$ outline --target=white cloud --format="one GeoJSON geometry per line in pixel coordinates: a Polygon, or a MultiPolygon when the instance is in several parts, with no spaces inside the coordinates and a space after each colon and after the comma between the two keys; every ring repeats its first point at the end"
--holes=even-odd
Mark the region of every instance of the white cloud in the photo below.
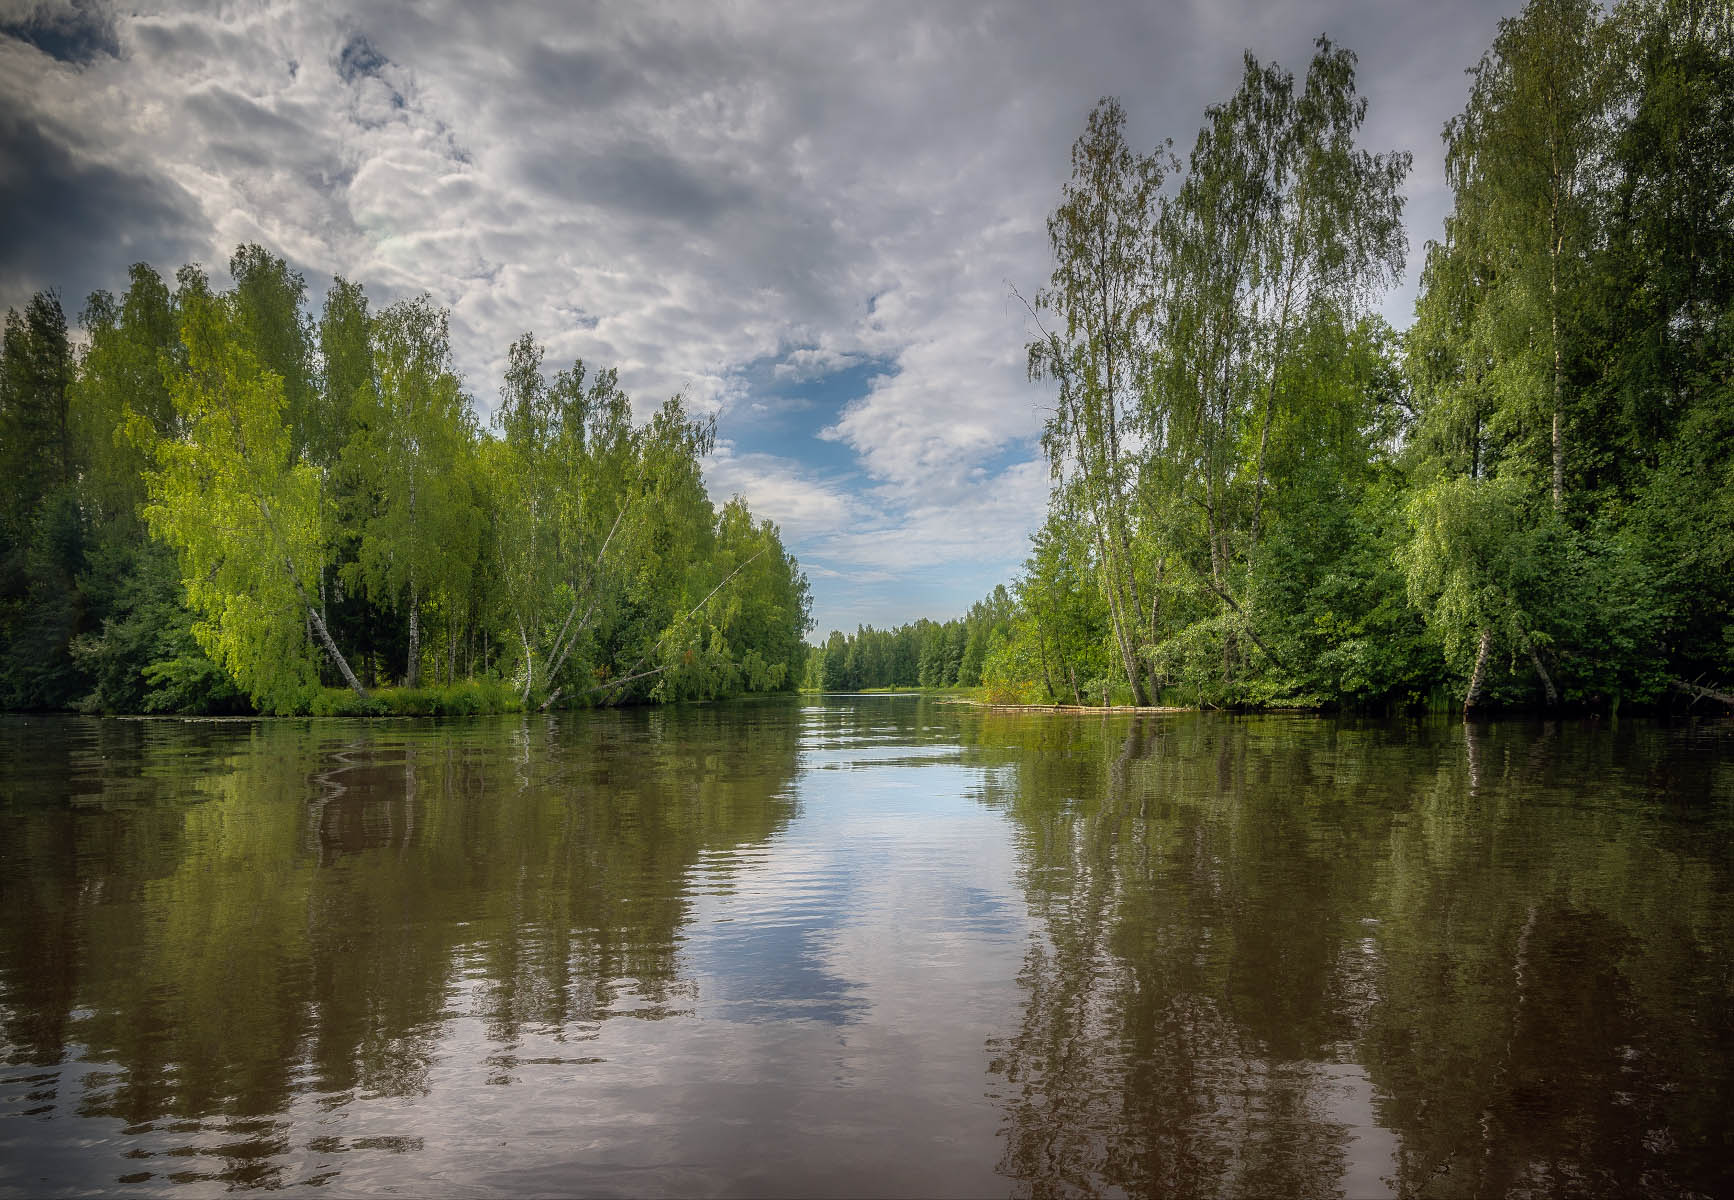
{"type": "Polygon", "coordinates": [[[859,355],[844,353],[830,348],[808,347],[794,350],[773,368],[773,376],[780,380],[801,382],[819,378],[858,364],[863,360],[859,355]]]}
{"type": "Polygon", "coordinates": [[[797,463],[765,453],[738,453],[731,442],[719,440],[715,453],[705,463],[706,485],[718,501],[737,495],[746,497],[755,515],[776,522],[787,544],[803,550],[812,540],[849,525],[859,517],[859,499],[839,487],[808,477],[797,463]]]}

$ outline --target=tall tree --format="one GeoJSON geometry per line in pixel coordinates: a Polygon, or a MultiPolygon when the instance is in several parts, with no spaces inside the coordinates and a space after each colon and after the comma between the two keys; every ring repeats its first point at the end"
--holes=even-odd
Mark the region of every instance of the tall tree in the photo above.
{"type": "Polygon", "coordinates": [[[236,332],[259,365],[279,376],[285,400],[285,419],[291,431],[291,453],[298,458],[306,457],[313,448],[322,447],[328,455],[341,443],[334,440],[327,422],[342,416],[341,412],[322,412],[316,385],[313,330],[306,309],[305,277],[290,268],[286,261],[253,243],[237,247],[229,262],[229,272],[235,283],[232,302],[236,332]]]}
{"type": "Polygon", "coordinates": [[[1446,170],[1456,198],[1445,242],[1436,252],[1465,259],[1455,270],[1474,279],[1469,312],[1470,337],[1491,364],[1497,398],[1494,418],[1508,437],[1543,443],[1553,508],[1563,506],[1566,488],[1569,348],[1587,258],[1593,242],[1597,185],[1606,152],[1605,91],[1602,26],[1593,0],[1531,0],[1517,17],[1502,19],[1496,41],[1472,72],[1468,105],[1446,128],[1446,170]]]}
{"type": "Polygon", "coordinates": [[[330,635],[306,582],[318,576],[328,546],[317,472],[294,457],[283,379],[253,355],[241,304],[232,296],[216,296],[184,277],[179,308],[187,371],[176,379],[172,393],[180,436],[166,439],[140,414],[130,420],[130,435],[149,449],[154,465],[146,476],[148,502],[143,514],[153,533],[178,550],[189,603],[202,619],[194,630],[199,642],[264,709],[293,711],[317,682],[306,633],[313,631],[349,686],[363,698],[367,695],[330,635]]]}
{"type": "Polygon", "coordinates": [[[75,467],[67,391],[71,379],[72,359],[65,317],[57,295],[41,291],[33,296],[22,314],[9,308],[0,345],[0,471],[5,498],[4,533],[14,545],[26,538],[37,507],[47,490],[72,482],[75,467]]]}
{"type": "MultiPolygon", "coordinates": [[[[1356,91],[1354,55],[1321,37],[1299,94],[1292,74],[1247,55],[1240,88],[1229,101],[1208,109],[1181,186],[1162,208],[1158,271],[1163,297],[1160,348],[1141,409],[1148,482],[1174,560],[1213,597],[1230,632],[1238,629],[1280,664],[1237,595],[1242,594],[1267,518],[1272,432],[1316,392],[1286,386],[1314,328],[1352,329],[1400,270],[1404,251],[1400,187],[1411,163],[1408,153],[1372,154],[1355,146],[1367,103],[1356,91]]],[[[1230,668],[1232,636],[1224,644],[1224,673],[1230,668]]]]}
{"type": "Polygon", "coordinates": [[[76,492],[77,463],[67,395],[73,363],[64,316],[54,293],[36,293],[22,314],[9,309],[0,346],[0,568],[0,653],[4,653],[4,669],[0,669],[0,707],[60,707],[76,697],[78,684],[68,650],[84,619],[84,603],[75,581],[84,566],[88,529],[76,492]]]}
{"type": "Polygon", "coordinates": [[[503,435],[492,449],[491,470],[496,490],[496,556],[509,625],[520,646],[521,696],[527,704],[534,694],[551,695],[579,643],[591,636],[600,607],[619,593],[607,585],[617,574],[628,537],[618,538],[635,496],[637,446],[628,401],[611,370],[590,378],[582,361],[557,375],[552,387],[541,373],[543,350],[527,333],[511,346],[500,408],[493,419],[503,435]]]}
{"type": "Polygon", "coordinates": [[[421,657],[421,611],[430,594],[449,607],[466,599],[481,535],[482,515],[475,507],[467,469],[478,430],[452,365],[448,316],[425,296],[390,306],[374,320],[371,342],[372,385],[356,389],[353,433],[344,455],[350,476],[373,501],[360,530],[359,555],[351,578],[379,602],[403,611],[409,632],[405,685],[418,686],[421,657]]]}
{"type": "Polygon", "coordinates": [[[1137,704],[1147,702],[1146,673],[1138,653],[1138,629],[1143,606],[1133,549],[1134,525],[1130,499],[1129,426],[1151,351],[1148,339],[1156,297],[1149,274],[1156,207],[1165,169],[1161,154],[1135,154],[1125,141],[1125,111],[1116,99],[1099,101],[1072,151],[1072,175],[1046,228],[1055,263],[1049,286],[1036,294],[1033,309],[1054,314],[1059,325],[1028,345],[1029,377],[1057,383],[1057,403],[1044,428],[1043,445],[1056,483],[1072,482],[1098,542],[1098,562],[1120,661],[1137,704]]]}
{"type": "Polygon", "coordinates": [[[129,269],[129,287],[118,303],[107,291],[92,294],[82,318],[88,340],[69,394],[72,425],[84,467],[84,495],[100,518],[123,521],[130,533],[138,530],[137,508],[144,500],[142,473],[148,460],[123,433],[129,411],[142,417],[160,437],[173,437],[178,430],[167,378],[179,336],[172,295],[162,278],[147,264],[137,263],[129,269]]]}

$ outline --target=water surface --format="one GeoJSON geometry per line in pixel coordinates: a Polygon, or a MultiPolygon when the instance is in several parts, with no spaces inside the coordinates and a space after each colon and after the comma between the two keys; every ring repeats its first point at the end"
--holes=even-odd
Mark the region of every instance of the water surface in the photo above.
{"type": "Polygon", "coordinates": [[[314,1184],[340,1194],[1713,1195],[1734,1190],[1734,730],[1729,723],[1367,721],[1190,715],[1115,718],[996,714],[903,696],[436,722],[0,720],[0,1191],[198,1194],[314,1184]]]}

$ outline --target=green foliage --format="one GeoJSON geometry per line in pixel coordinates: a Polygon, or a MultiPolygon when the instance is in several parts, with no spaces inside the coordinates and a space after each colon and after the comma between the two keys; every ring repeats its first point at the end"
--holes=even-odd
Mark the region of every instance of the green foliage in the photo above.
{"type": "Polygon", "coordinates": [[[1236,95],[1210,110],[1176,189],[1152,199],[1167,144],[1142,159],[1123,144],[1123,113],[1109,101],[1092,113],[1051,224],[1055,285],[1033,307],[1066,319],[1030,346],[1032,376],[1054,380],[1060,395],[1045,445],[1056,477],[1049,518],[1018,585],[1017,633],[987,673],[998,690],[1081,701],[1125,687],[1208,705],[1341,704],[1380,709],[1440,702],[1610,706],[1660,700],[1678,678],[1726,681],[1734,672],[1731,363],[1734,247],[1734,20],[1726,6],[1687,0],[1631,0],[1610,13],[1582,0],[1530,0],[1474,68],[1465,111],[1445,129],[1454,203],[1442,240],[1430,244],[1414,326],[1399,340],[1369,309],[1401,262],[1400,188],[1408,155],[1372,156],[1354,146],[1366,103],[1355,94],[1353,56],[1321,39],[1305,84],[1248,56],[1236,95]]]}
{"type": "Polygon", "coordinates": [[[152,532],[178,552],[189,605],[200,618],[193,631],[198,643],[264,711],[288,712],[301,708],[318,679],[307,629],[308,601],[302,580],[318,576],[324,564],[325,517],[317,472],[292,457],[283,380],[249,351],[241,307],[231,298],[194,293],[182,306],[182,338],[187,350],[187,371],[176,378],[171,394],[182,436],[164,439],[143,415],[134,414],[129,428],[137,444],[149,449],[153,465],[147,472],[145,518],[152,532]]]}
{"type": "Polygon", "coordinates": [[[356,523],[358,557],[344,568],[343,579],[381,607],[403,610],[408,630],[405,683],[413,688],[421,665],[421,607],[429,603],[461,611],[469,600],[484,524],[472,468],[477,428],[452,366],[447,316],[425,296],[391,306],[375,319],[371,340],[371,378],[355,392],[351,435],[342,453],[345,472],[352,489],[369,500],[356,523]]]}
{"type": "Polygon", "coordinates": [[[494,431],[481,430],[452,367],[446,314],[425,297],[372,313],[360,286],[337,279],[315,324],[302,277],[258,245],[237,248],[224,296],[189,266],[169,286],[145,265],[132,267],[125,295],[93,294],[77,340],[52,294],[8,314],[0,350],[0,701],[11,707],[220,710],[241,694],[272,712],[338,705],[320,690],[343,681],[358,712],[375,683],[506,681],[519,707],[673,700],[792,688],[983,687],[994,696],[1072,703],[1167,698],[1208,705],[1340,704],[1379,709],[1444,703],[1607,706],[1661,702],[1681,680],[1734,689],[1734,43],[1734,12],[1709,0],[1529,0],[1472,69],[1464,109],[1444,130],[1453,209],[1427,255],[1414,324],[1401,338],[1372,314],[1402,260],[1405,153],[1371,154],[1357,143],[1367,114],[1351,53],[1321,38],[1304,79],[1248,55],[1233,95],[1208,108],[1183,167],[1166,141],[1139,153],[1113,99],[1091,111],[1048,226],[1054,269],[1031,303],[1030,374],[1056,389],[1042,444],[1054,479],[1048,513],[1019,576],[956,620],[841,632],[809,648],[810,595],[776,528],[705,494],[700,467],[716,431],[675,396],[641,422],[614,374],[577,362],[548,378],[530,334],[512,344],[494,431]]]}
{"type": "Polygon", "coordinates": [[[639,427],[613,370],[591,374],[582,361],[546,381],[540,346],[527,334],[512,346],[497,424],[502,437],[485,445],[483,465],[493,493],[491,538],[498,610],[511,644],[504,669],[518,681],[521,703],[661,701],[793,688],[804,656],[800,640],[811,624],[807,585],[772,524],[755,521],[738,498],[717,513],[704,489],[698,461],[714,446],[713,424],[691,419],[677,396],[639,427]]]}
{"type": "Polygon", "coordinates": [[[365,700],[346,688],[321,688],[310,696],[306,711],[308,715],[353,717],[368,716],[421,717],[496,714],[519,711],[518,697],[510,686],[499,681],[465,680],[454,684],[419,688],[397,687],[375,689],[365,700]]]}
{"type": "Polygon", "coordinates": [[[201,648],[193,632],[194,617],[181,602],[182,588],[176,555],[160,542],[107,540],[94,547],[79,582],[90,605],[104,613],[100,632],[86,634],[73,641],[72,654],[89,689],[78,705],[87,712],[204,714],[245,711],[248,698],[201,648]]]}
{"type": "Polygon", "coordinates": [[[1043,702],[1052,699],[1036,683],[1042,672],[1041,652],[1035,622],[1025,622],[1013,627],[1010,633],[998,630],[993,632],[985,653],[981,681],[988,702],[1003,704],[1027,704],[1043,702]]]}
{"type": "Polygon", "coordinates": [[[1015,606],[1011,593],[1001,584],[962,618],[942,623],[923,619],[887,631],[861,625],[853,636],[833,630],[823,647],[813,650],[804,687],[825,691],[857,691],[878,688],[975,688],[983,683],[986,664],[996,638],[1009,637],[1015,606]]]}
{"type": "Polygon", "coordinates": [[[639,425],[613,371],[589,372],[581,362],[547,380],[528,334],[511,348],[498,438],[483,432],[453,367],[447,314],[424,295],[373,313],[360,286],[336,278],[317,323],[306,313],[304,279],[260,246],[240,246],[229,263],[235,289],[219,295],[196,266],[178,271],[173,291],[145,264],[134,265],[122,299],[98,291],[86,303],[83,352],[74,356],[57,299],[44,293],[7,319],[0,368],[0,705],[103,712],[259,712],[441,715],[539,706],[668,700],[792,689],[808,669],[809,587],[773,524],[755,519],[739,497],[716,509],[704,489],[699,463],[715,442],[712,422],[692,419],[677,396],[639,425]]]}
{"type": "Polygon", "coordinates": [[[0,537],[7,549],[23,546],[31,537],[38,506],[50,490],[71,484],[76,468],[67,395],[72,363],[65,318],[56,295],[38,292],[22,314],[9,309],[0,346],[0,537]]]}
{"type": "Polygon", "coordinates": [[[1416,480],[1414,542],[1402,553],[1413,593],[1442,637],[1453,677],[1479,676],[1473,660],[1488,657],[1497,699],[1610,705],[1659,699],[1671,677],[1726,679],[1734,665],[1722,633],[1731,599],[1718,547],[1727,545],[1728,401],[1723,315],[1734,301],[1734,277],[1715,250],[1734,243],[1734,210],[1725,181],[1734,150],[1725,118],[1734,111],[1734,24],[1724,8],[1692,3],[1627,3],[1610,16],[1576,0],[1533,0],[1501,33],[1475,72],[1469,105],[1447,129],[1449,174],[1457,197],[1444,242],[1432,246],[1409,351],[1418,419],[1408,461],[1416,480]]]}
{"type": "Polygon", "coordinates": [[[76,698],[79,682],[69,647],[85,622],[84,606],[74,581],[82,567],[88,531],[73,482],[76,465],[67,396],[71,357],[64,317],[56,297],[39,292],[21,314],[9,309],[0,346],[0,655],[0,703],[10,708],[60,708],[76,698]]]}

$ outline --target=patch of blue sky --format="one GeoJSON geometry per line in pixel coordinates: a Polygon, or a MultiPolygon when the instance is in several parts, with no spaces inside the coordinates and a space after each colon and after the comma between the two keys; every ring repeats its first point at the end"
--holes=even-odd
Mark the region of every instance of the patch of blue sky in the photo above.
{"type": "MultiPolygon", "coordinates": [[[[1032,436],[1010,438],[1001,444],[997,451],[980,459],[966,472],[968,480],[986,483],[997,478],[1009,469],[1039,457],[1041,453],[1040,438],[1032,436]]],[[[1044,514],[1036,514],[1035,519],[1039,521],[1044,514]]]]}
{"type": "MultiPolygon", "coordinates": [[[[852,631],[858,623],[886,627],[925,617],[942,621],[961,614],[1019,568],[1028,544],[1007,545],[1004,553],[979,553],[988,547],[963,547],[942,562],[916,555],[892,568],[881,553],[860,561],[861,540],[903,529],[919,539],[918,529],[935,521],[934,506],[975,509],[971,490],[981,488],[986,496],[1002,485],[1002,475],[1041,456],[1035,437],[1009,437],[952,474],[911,495],[903,484],[870,475],[856,447],[831,432],[846,411],[899,369],[892,359],[796,346],[754,360],[731,372],[731,388],[718,425],[719,436],[749,474],[765,470],[766,457],[819,491],[783,488],[783,512],[772,502],[765,513],[777,520],[812,582],[816,625],[809,638],[820,642],[833,627],[852,631]]],[[[1042,514],[1031,511],[1032,528],[1042,514]]]]}
{"type": "Polygon", "coordinates": [[[848,406],[868,393],[877,378],[896,374],[896,363],[883,357],[849,356],[841,366],[815,374],[790,368],[790,357],[805,347],[781,355],[756,359],[731,373],[739,388],[719,420],[719,435],[733,443],[738,453],[766,453],[797,463],[809,474],[832,477],[858,474],[860,465],[856,453],[841,441],[820,436],[834,425],[848,406]]]}

